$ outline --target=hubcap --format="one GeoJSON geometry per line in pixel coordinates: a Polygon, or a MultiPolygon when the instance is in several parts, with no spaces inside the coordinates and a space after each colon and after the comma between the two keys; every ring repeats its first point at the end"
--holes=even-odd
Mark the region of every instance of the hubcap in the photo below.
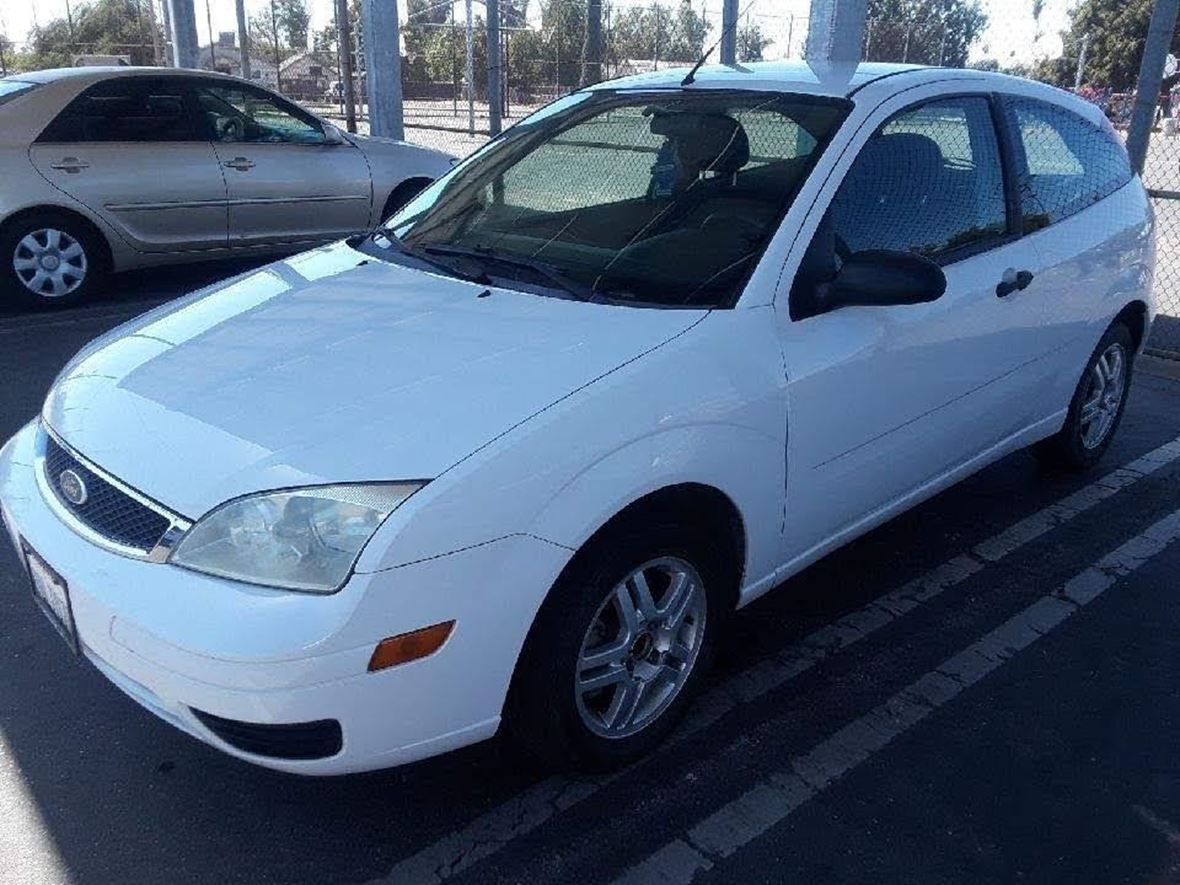
{"type": "Polygon", "coordinates": [[[1126,354],[1122,344],[1116,343],[1108,347],[1096,361],[1091,371],[1087,391],[1080,414],[1081,436],[1083,445],[1088,449],[1094,449],[1103,443],[1110,433],[1118,416],[1126,390],[1126,354]]]}
{"type": "Polygon", "coordinates": [[[579,656],[575,689],[577,708],[584,724],[594,733],[607,738],[622,738],[635,734],[656,720],[679,694],[695,666],[703,640],[707,607],[703,582],[693,566],[677,557],[663,557],[649,561],[633,571],[611,591],[599,608],[583,640],[579,656]]]}
{"type": "Polygon", "coordinates": [[[66,232],[51,227],[30,232],[19,241],[13,255],[12,265],[17,277],[30,292],[42,297],[51,298],[64,296],[76,290],[84,281],[88,270],[87,256],[80,242],[66,232]]]}

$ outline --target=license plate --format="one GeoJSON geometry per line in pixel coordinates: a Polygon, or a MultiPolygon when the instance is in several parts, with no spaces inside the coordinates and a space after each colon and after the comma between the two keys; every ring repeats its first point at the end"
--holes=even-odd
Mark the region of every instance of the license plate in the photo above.
{"type": "Polygon", "coordinates": [[[34,598],[55,628],[65,640],[75,654],[79,652],[67,582],[34,551],[26,544],[22,544],[27,568],[31,579],[34,598]]]}

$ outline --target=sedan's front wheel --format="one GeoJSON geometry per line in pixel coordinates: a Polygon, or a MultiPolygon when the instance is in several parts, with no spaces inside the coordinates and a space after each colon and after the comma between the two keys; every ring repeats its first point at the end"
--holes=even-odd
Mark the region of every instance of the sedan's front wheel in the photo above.
{"type": "Polygon", "coordinates": [[[708,537],[688,527],[667,525],[611,534],[583,553],[553,589],[539,615],[524,650],[506,713],[510,734],[531,758],[554,764],[573,762],[596,767],[624,764],[648,752],[665,736],[685,710],[710,663],[715,638],[725,611],[725,595],[721,590],[727,578],[708,537]]]}

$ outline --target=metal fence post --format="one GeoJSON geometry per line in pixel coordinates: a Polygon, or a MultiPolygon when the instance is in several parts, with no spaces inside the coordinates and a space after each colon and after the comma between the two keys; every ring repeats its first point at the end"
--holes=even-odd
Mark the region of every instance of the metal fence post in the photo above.
{"type": "Polygon", "coordinates": [[[468,110],[468,127],[470,136],[475,134],[475,117],[474,102],[475,94],[474,71],[474,29],[473,0],[465,0],[466,25],[465,36],[465,82],[468,110]]]}
{"type": "Polygon", "coordinates": [[[487,38],[486,52],[487,60],[487,93],[489,112],[489,136],[500,134],[502,105],[501,88],[501,41],[499,0],[486,0],[486,16],[487,38]]]}
{"type": "Polygon", "coordinates": [[[244,0],[235,0],[241,75],[244,79],[251,80],[250,46],[244,0]]]}
{"type": "Polygon", "coordinates": [[[354,134],[357,130],[355,93],[353,70],[353,57],[352,34],[348,0],[336,0],[338,27],[338,46],[340,54],[341,84],[347,131],[354,134]]]}
{"type": "Polygon", "coordinates": [[[180,68],[197,68],[199,47],[198,43],[195,12],[193,0],[167,0],[170,15],[171,33],[173,52],[172,56],[173,66],[180,68]]]}
{"type": "Polygon", "coordinates": [[[587,6],[584,57],[584,64],[580,81],[582,85],[588,85],[600,82],[602,78],[603,45],[602,38],[602,0],[587,0],[587,6]]]}
{"type": "Polygon", "coordinates": [[[805,54],[808,61],[821,64],[856,64],[861,60],[867,13],[867,0],[811,0],[809,26],[805,54]]]}
{"type": "Polygon", "coordinates": [[[1180,0],[1156,0],[1145,43],[1138,78],[1130,126],[1128,130],[1127,149],[1134,169],[1141,174],[1144,168],[1155,110],[1158,103],[1165,63],[1175,29],[1180,0]]]}
{"type": "Polygon", "coordinates": [[[362,0],[365,57],[370,129],[372,135],[400,139],[404,139],[403,101],[397,0],[362,0]]]}
{"type": "Polygon", "coordinates": [[[725,65],[734,65],[736,61],[737,32],[738,16],[738,0],[723,0],[721,32],[719,54],[720,62],[725,65]]]}

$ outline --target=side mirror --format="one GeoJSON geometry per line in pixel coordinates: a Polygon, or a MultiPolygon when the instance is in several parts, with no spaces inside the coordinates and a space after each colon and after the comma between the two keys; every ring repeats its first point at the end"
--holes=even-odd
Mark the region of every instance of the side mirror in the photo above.
{"type": "Polygon", "coordinates": [[[330,123],[323,123],[323,132],[325,139],[325,144],[332,145],[342,145],[347,143],[347,140],[337,127],[330,123]]]}
{"type": "Polygon", "coordinates": [[[852,305],[873,306],[905,305],[930,302],[938,299],[945,293],[947,282],[944,272],[935,262],[914,253],[879,250],[857,252],[847,259],[830,285],[825,300],[829,309],[852,305]]]}

